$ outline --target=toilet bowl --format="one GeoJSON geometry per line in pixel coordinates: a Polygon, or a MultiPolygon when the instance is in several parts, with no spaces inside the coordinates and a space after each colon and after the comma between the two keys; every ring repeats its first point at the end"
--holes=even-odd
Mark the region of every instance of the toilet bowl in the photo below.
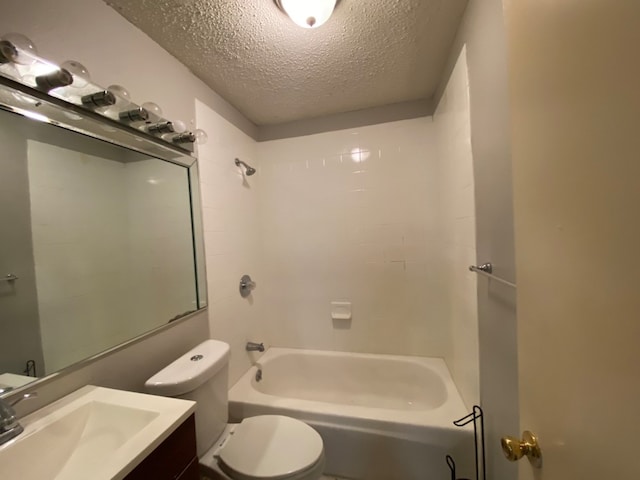
{"type": "Polygon", "coordinates": [[[207,340],[179,358],[149,379],[144,385],[148,393],[197,401],[195,417],[198,455],[202,470],[213,479],[244,480],[318,480],[324,471],[324,451],[322,439],[314,429],[303,422],[289,417],[277,415],[264,415],[247,418],[238,424],[228,424],[228,370],[229,344],[214,340],[207,340]]]}

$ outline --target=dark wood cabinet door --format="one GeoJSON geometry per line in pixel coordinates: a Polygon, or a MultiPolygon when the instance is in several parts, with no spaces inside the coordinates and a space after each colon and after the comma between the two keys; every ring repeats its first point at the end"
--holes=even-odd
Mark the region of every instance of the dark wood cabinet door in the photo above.
{"type": "Polygon", "coordinates": [[[194,415],[192,415],[180,426],[127,476],[124,480],[198,480],[198,464],[196,444],[195,425],[194,415]]]}

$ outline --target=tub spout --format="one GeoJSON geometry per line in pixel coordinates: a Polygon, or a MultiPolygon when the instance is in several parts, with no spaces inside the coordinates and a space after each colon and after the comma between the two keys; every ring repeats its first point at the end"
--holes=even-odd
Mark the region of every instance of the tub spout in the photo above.
{"type": "Polygon", "coordinates": [[[264,352],[265,349],[263,343],[247,342],[246,347],[246,351],[255,351],[264,352]]]}

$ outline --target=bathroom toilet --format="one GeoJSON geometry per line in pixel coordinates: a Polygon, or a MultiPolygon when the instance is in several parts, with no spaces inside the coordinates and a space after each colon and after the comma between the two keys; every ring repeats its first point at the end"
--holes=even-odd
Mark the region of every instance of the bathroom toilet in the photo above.
{"type": "Polygon", "coordinates": [[[195,417],[198,455],[202,470],[212,478],[235,480],[318,480],[324,471],[324,452],[322,438],[312,427],[296,419],[278,415],[262,415],[244,419],[240,424],[228,424],[228,362],[230,350],[229,345],[221,341],[207,340],[173,362],[144,383],[148,393],[197,401],[195,417]]]}

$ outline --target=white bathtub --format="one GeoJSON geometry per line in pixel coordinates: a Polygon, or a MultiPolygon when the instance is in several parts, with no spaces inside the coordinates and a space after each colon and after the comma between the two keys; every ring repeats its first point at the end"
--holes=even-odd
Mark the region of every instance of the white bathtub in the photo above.
{"type": "Polygon", "coordinates": [[[452,453],[460,467],[457,475],[471,477],[472,471],[468,470],[473,454],[472,428],[457,428],[451,422],[468,414],[443,360],[431,358],[385,355],[359,354],[279,348],[272,348],[229,391],[230,413],[232,420],[263,414],[282,414],[297,418],[314,426],[324,438],[327,460],[327,473],[345,477],[366,480],[424,480],[449,478],[444,455],[452,453]],[[262,370],[262,380],[258,383],[255,378],[258,367],[262,370]]]}

